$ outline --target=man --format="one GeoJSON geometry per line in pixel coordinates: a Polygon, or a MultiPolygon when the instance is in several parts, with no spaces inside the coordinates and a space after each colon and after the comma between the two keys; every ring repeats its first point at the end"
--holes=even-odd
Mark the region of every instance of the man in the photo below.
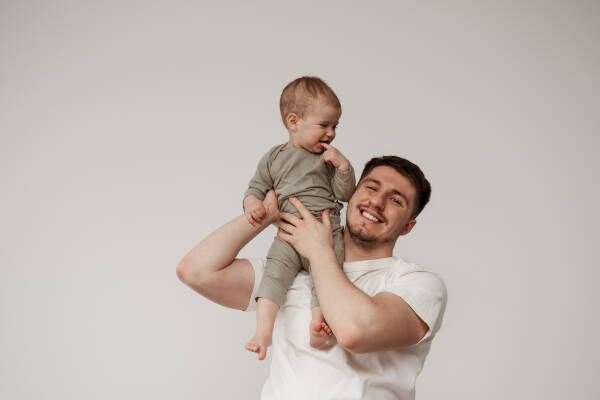
{"type": "Polygon", "coordinates": [[[265,201],[269,213],[260,228],[252,227],[242,215],[223,226],[190,251],[178,265],[177,272],[181,280],[198,292],[213,301],[232,308],[245,309],[254,307],[255,283],[260,281],[264,259],[234,259],[240,249],[259,232],[271,223],[278,223],[280,237],[293,245],[300,254],[309,259],[314,283],[324,316],[334,335],[329,347],[322,349],[311,349],[306,327],[310,322],[310,297],[312,283],[306,273],[299,274],[289,291],[275,323],[271,375],[263,388],[262,399],[414,399],[415,381],[421,370],[434,336],[440,327],[447,299],[446,289],[440,277],[392,256],[397,238],[409,233],[416,223],[416,217],[429,200],[430,187],[419,167],[400,157],[386,156],[368,161],[348,205],[346,226],[344,232],[345,260],[342,271],[333,251],[329,213],[325,210],[321,222],[317,221],[298,200],[291,199],[303,219],[287,213],[279,215],[275,194],[270,191],[265,201]]]}

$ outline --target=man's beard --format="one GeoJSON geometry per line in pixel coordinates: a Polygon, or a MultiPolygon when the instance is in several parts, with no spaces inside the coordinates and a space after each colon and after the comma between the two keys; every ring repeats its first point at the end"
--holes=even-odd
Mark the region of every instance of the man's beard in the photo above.
{"type": "Polygon", "coordinates": [[[354,243],[363,248],[374,248],[386,243],[391,242],[396,240],[392,240],[385,238],[381,238],[374,235],[365,235],[359,230],[363,227],[359,226],[357,232],[353,229],[351,224],[347,223],[346,228],[351,239],[354,243]]]}

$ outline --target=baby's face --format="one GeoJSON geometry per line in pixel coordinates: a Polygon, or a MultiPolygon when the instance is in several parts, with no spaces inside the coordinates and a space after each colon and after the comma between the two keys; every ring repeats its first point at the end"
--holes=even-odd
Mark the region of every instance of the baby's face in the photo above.
{"type": "Polygon", "coordinates": [[[340,109],[324,101],[316,101],[310,107],[308,111],[303,118],[298,119],[295,132],[291,132],[289,145],[296,147],[301,147],[312,153],[322,153],[324,149],[323,143],[331,143],[335,137],[335,132],[341,113],[340,109]]]}

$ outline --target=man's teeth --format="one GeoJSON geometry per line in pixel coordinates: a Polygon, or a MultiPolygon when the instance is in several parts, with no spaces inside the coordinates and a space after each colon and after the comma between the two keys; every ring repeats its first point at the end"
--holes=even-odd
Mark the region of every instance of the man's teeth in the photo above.
{"type": "Polygon", "coordinates": [[[376,222],[380,222],[376,217],[372,215],[365,211],[363,211],[362,214],[363,216],[372,221],[376,222]]]}

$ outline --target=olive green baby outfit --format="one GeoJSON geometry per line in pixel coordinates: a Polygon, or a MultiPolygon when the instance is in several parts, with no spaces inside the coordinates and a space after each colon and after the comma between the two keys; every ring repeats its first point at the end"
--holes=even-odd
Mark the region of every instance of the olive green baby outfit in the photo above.
{"type": "MultiPolygon", "coordinates": [[[[299,213],[289,201],[290,197],[297,197],[320,222],[323,209],[331,209],[330,219],[333,232],[334,251],[341,267],[344,260],[343,229],[340,223],[340,210],[344,207],[339,201],[347,202],[353,193],[355,186],[355,175],[351,165],[348,171],[343,172],[322,161],[321,154],[312,153],[302,148],[292,147],[283,144],[272,147],[261,159],[244,197],[254,195],[263,201],[268,190],[274,189],[278,197],[279,209],[300,217],[299,213]]],[[[309,261],[298,253],[291,245],[276,236],[267,256],[263,277],[256,296],[267,298],[282,306],[286,293],[298,272],[303,268],[310,272],[309,261]]],[[[313,287],[311,307],[319,304],[313,287]]]]}

